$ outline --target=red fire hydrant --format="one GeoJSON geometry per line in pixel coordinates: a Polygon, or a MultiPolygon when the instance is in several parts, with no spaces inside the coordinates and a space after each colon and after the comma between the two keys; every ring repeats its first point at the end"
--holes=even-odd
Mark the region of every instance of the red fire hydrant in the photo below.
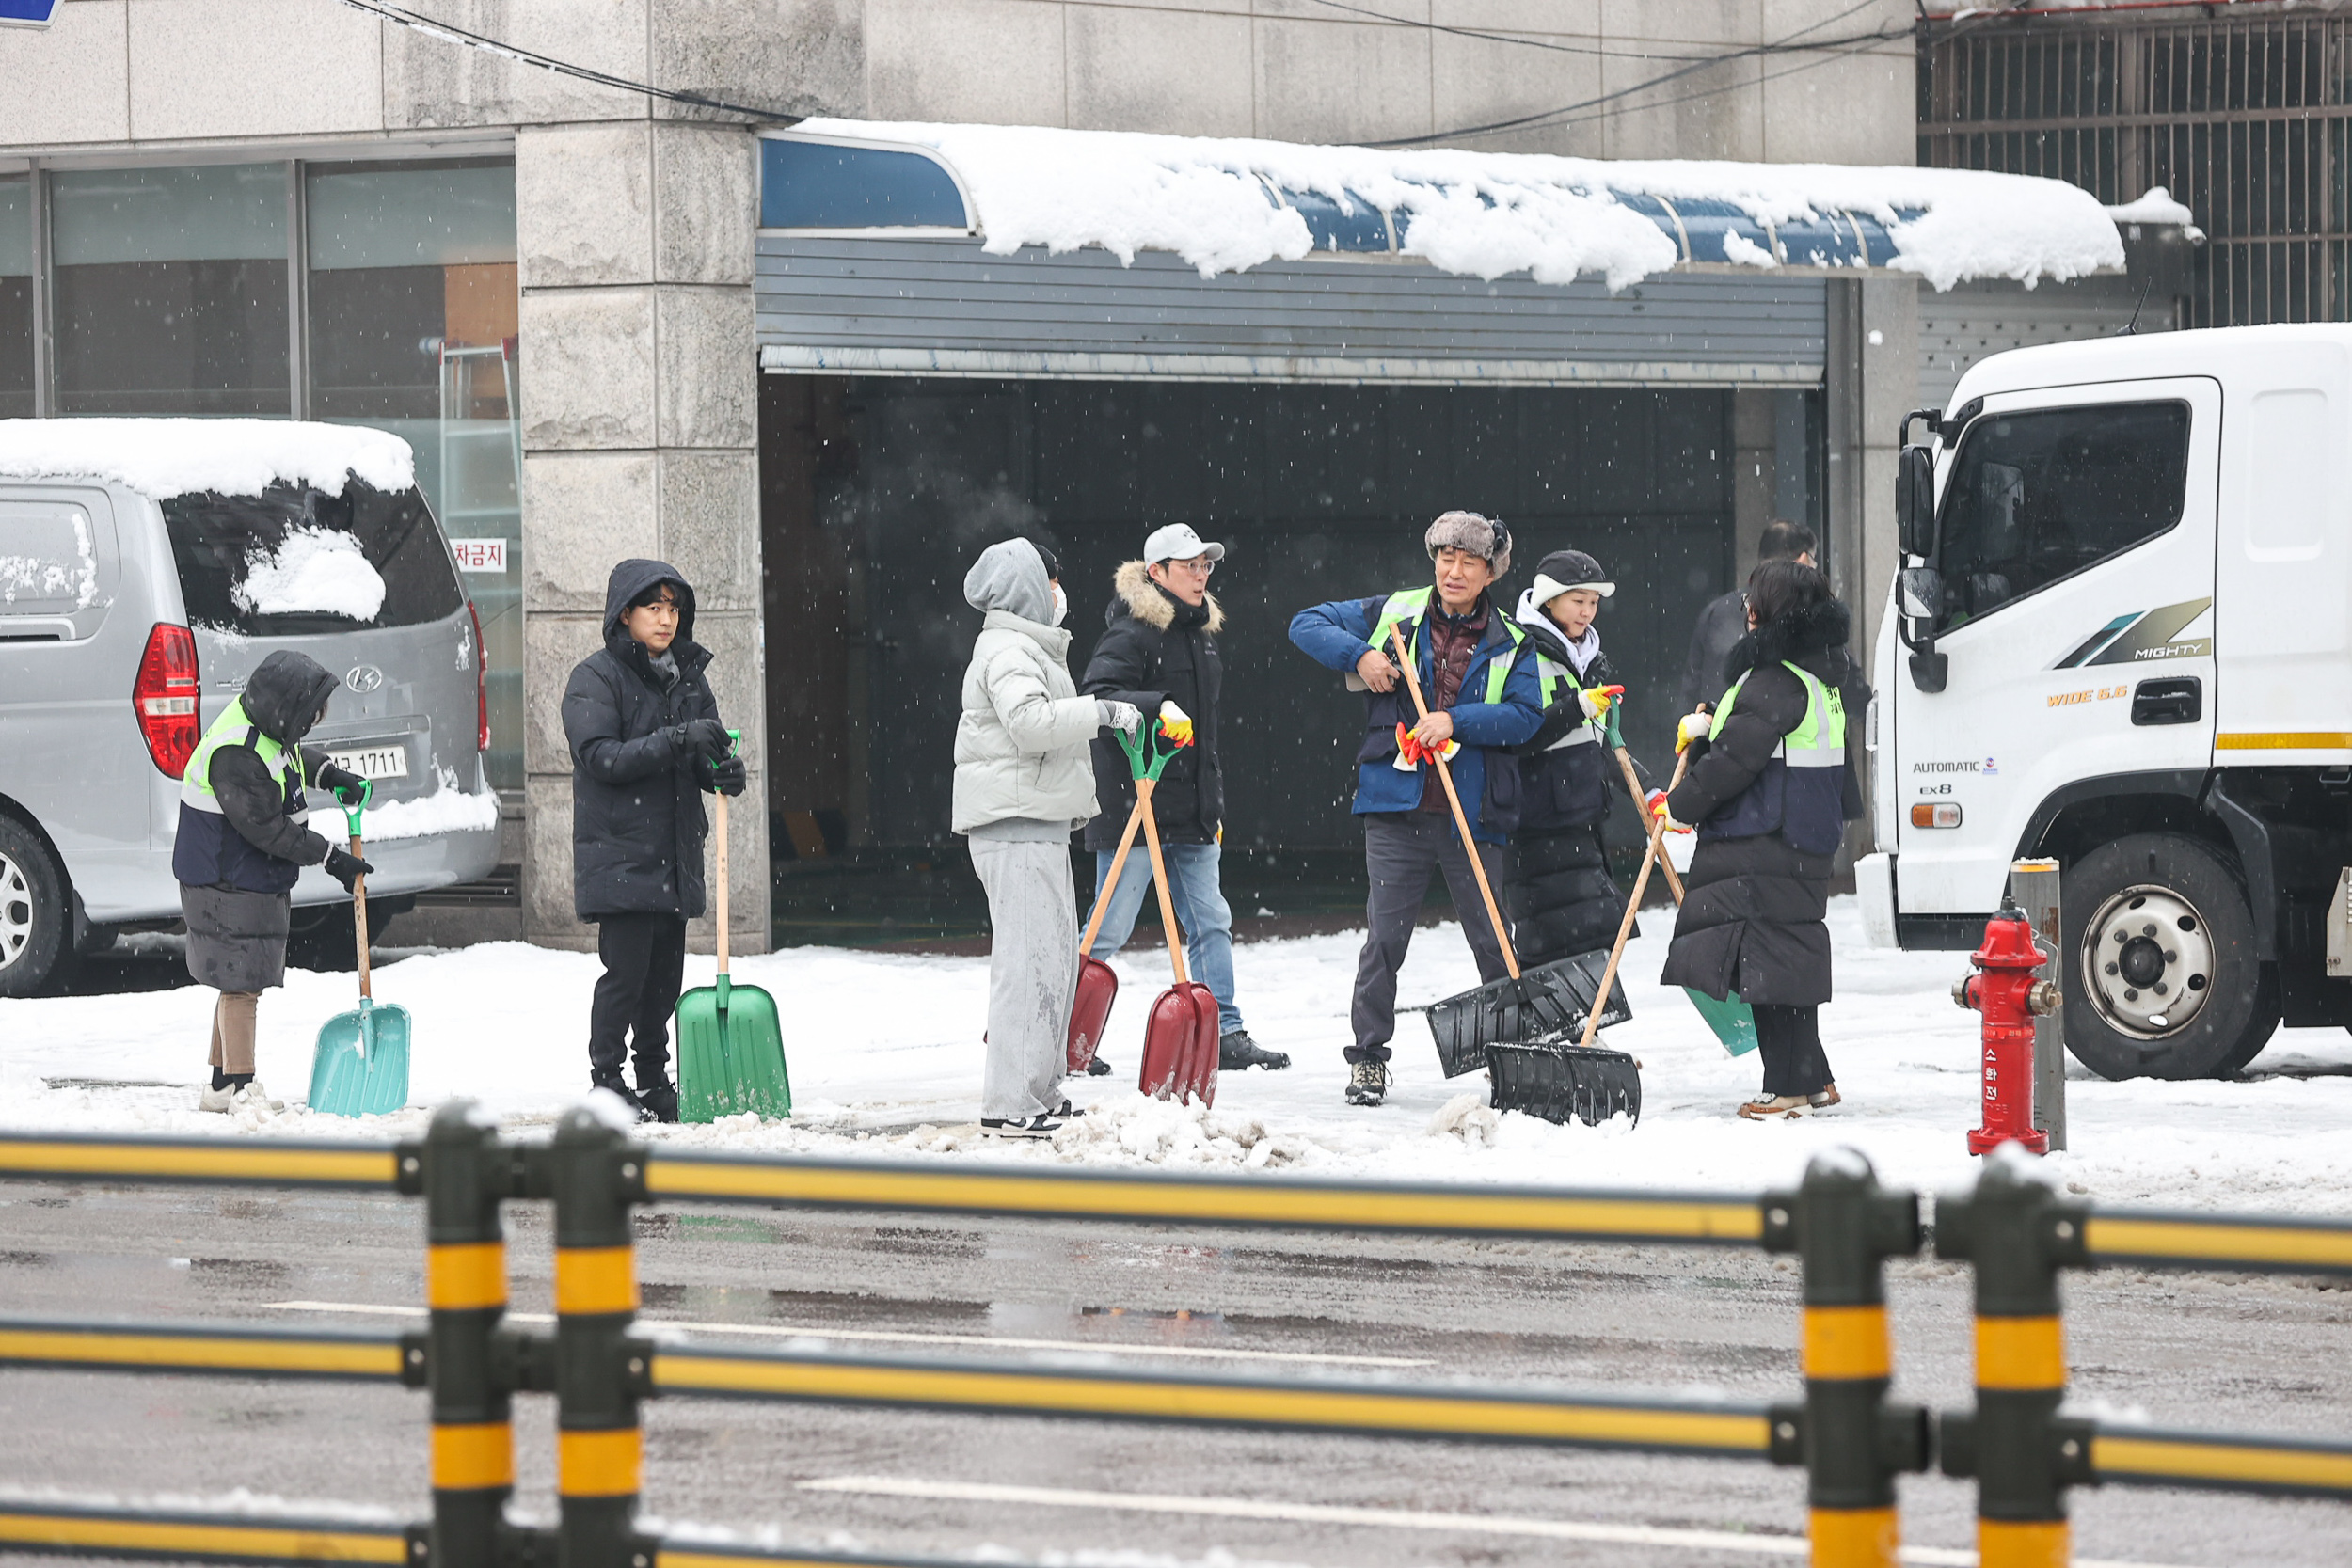
{"type": "Polygon", "coordinates": [[[2053,980],[2033,978],[2030,972],[2046,961],[2034,945],[2030,924],[2021,910],[2007,905],[1988,923],[1983,945],[1970,957],[1978,971],[1954,983],[1953,997],[1959,1006],[1979,1011],[1982,1017],[1982,1126],[1966,1133],[1970,1153],[1980,1156],[2003,1142],[2017,1142],[2035,1154],[2047,1152],[2048,1137],[2033,1126],[2033,1017],[2056,1011],[2061,997],[2053,980]]]}

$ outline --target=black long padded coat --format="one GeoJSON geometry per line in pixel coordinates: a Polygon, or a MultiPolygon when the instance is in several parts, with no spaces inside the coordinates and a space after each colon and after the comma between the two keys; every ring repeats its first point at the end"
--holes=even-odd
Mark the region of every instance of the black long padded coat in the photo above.
{"type": "MultiPolygon", "coordinates": [[[[1104,626],[1078,685],[1082,694],[1136,705],[1150,727],[1163,700],[1173,700],[1194,721],[1194,744],[1172,758],[1153,794],[1153,816],[1164,843],[1213,844],[1222,821],[1224,797],[1219,738],[1222,671],[1215,636],[1223,626],[1223,612],[1212,594],[1194,607],[1161,589],[1148,575],[1145,562],[1136,560],[1118,568],[1104,626]]],[[[1114,851],[1136,801],[1131,769],[1122,748],[1105,733],[1091,742],[1100,813],[1086,827],[1084,844],[1089,850],[1114,851]]]]}
{"type": "MultiPolygon", "coordinates": [[[[1750,837],[1702,840],[1697,846],[1661,983],[1689,987],[1720,999],[1734,991],[1750,1004],[1816,1006],[1832,999],[1831,942],[1824,920],[1836,853],[1804,854],[1777,830],[1750,837]]],[[[1781,662],[1794,662],[1844,695],[1849,743],[1842,808],[1848,820],[1860,815],[1860,796],[1852,772],[1853,740],[1859,736],[1868,694],[1846,650],[1851,614],[1841,602],[1826,599],[1803,611],[1784,616],[1742,638],[1724,663],[1724,686],[1747,674],[1730,718],[1668,799],[1673,818],[1701,828],[1754,784],[1784,736],[1802,723],[1808,701],[1804,684],[1781,662]]]]}
{"type": "Polygon", "coordinates": [[[694,592],[675,568],[660,561],[631,559],[615,565],[609,580],[604,621],[605,646],[574,667],[563,701],[563,720],[573,760],[575,912],[585,921],[614,913],[648,912],[697,917],[706,910],[703,849],[710,825],[701,797],[716,788],[711,765],[681,745],[675,730],[691,720],[720,718],[705,672],[711,654],[692,641],[695,618],[694,592]],[[670,650],[677,670],[675,681],[666,685],[644,647],[629,636],[622,621],[631,600],[665,580],[674,586],[680,600],[678,631],[670,650]]]}
{"type": "MultiPolygon", "coordinates": [[[[1520,779],[1518,825],[1512,834],[1514,870],[1507,890],[1516,955],[1524,968],[1610,946],[1622,918],[1625,901],[1610,872],[1600,828],[1621,782],[1613,756],[1603,743],[1551,748],[1573,728],[1586,723],[1577,688],[1619,684],[1622,678],[1604,652],[1597,655],[1580,682],[1565,683],[1534,736],[1514,750],[1520,779]]],[[[1537,610],[1524,604],[1518,622],[1529,636],[1528,657],[1538,644],[1556,662],[1573,669],[1559,629],[1537,610]]]]}

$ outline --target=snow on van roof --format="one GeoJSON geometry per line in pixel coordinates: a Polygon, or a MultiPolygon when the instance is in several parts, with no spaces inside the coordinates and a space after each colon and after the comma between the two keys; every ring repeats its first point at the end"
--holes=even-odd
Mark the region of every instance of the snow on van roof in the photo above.
{"type": "MultiPolygon", "coordinates": [[[[1491,279],[1520,270],[1546,283],[1598,273],[1615,290],[1673,267],[1680,257],[1669,214],[1644,213],[1644,199],[1733,206],[1758,223],[1788,224],[1851,212],[1883,225],[1897,251],[1885,265],[1919,275],[1940,290],[1977,277],[2062,281],[2124,261],[2116,226],[2090,193],[2058,180],[1973,170],[1682,161],[1617,161],[1439,149],[1394,150],[1030,127],[864,121],[821,118],[803,121],[796,134],[929,148],[949,165],[970,196],[988,252],[1009,255],[1029,245],[1061,252],[1097,245],[1130,261],[1137,249],[1175,251],[1205,276],[1307,256],[1315,245],[1300,213],[1271,198],[1268,188],[1316,193],[1343,205],[1365,203],[1393,214],[1403,251],[1448,272],[1491,279]]],[[[1780,261],[1751,240],[1727,256],[1767,267],[1780,261]]]]}
{"type": "Polygon", "coordinates": [[[378,490],[404,490],[415,483],[413,452],[405,440],[380,431],[356,426],[261,419],[41,419],[0,420],[0,479],[81,478],[110,481],[156,499],[190,493],[258,494],[275,482],[304,483],[339,496],[350,473],[378,490]]]}

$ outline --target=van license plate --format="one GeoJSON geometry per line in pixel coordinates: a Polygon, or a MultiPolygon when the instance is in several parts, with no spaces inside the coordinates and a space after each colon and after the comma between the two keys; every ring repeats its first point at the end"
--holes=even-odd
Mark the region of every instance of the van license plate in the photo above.
{"type": "Polygon", "coordinates": [[[406,778],[409,772],[405,746],[391,745],[329,751],[327,754],[330,762],[367,780],[378,780],[406,778]]]}

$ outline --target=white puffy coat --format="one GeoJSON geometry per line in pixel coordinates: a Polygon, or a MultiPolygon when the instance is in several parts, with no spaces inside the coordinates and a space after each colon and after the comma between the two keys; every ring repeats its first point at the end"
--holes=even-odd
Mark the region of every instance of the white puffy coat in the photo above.
{"type": "Polygon", "coordinates": [[[988,612],[963,680],[954,754],[952,830],[959,834],[1008,818],[1066,823],[1074,830],[1095,816],[1098,808],[1089,745],[1100,726],[1096,698],[1078,695],[1067,664],[1071,632],[1047,624],[1053,597],[1042,562],[1027,540],[1013,539],[990,547],[965,578],[966,600],[988,612]]]}

